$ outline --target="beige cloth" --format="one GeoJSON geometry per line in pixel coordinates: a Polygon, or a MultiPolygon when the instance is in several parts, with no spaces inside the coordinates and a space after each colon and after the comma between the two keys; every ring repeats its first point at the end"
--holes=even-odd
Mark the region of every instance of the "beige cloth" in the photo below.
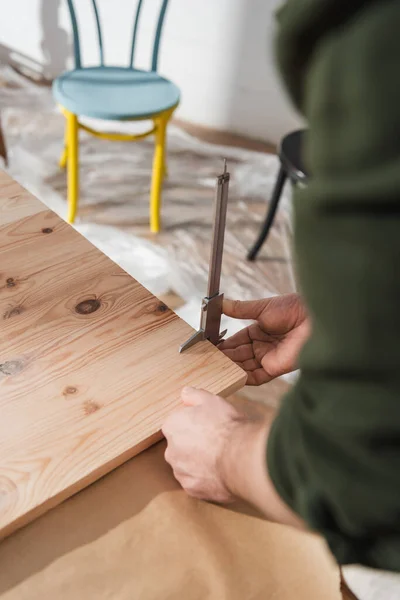
{"type": "Polygon", "coordinates": [[[164,441],[140,455],[18,532],[0,543],[0,600],[80,600],[170,600],[174,599],[191,600],[341,600],[338,571],[321,540],[314,536],[297,532],[283,526],[266,522],[243,507],[226,508],[190,499],[179,487],[163,459],[164,441]]]}

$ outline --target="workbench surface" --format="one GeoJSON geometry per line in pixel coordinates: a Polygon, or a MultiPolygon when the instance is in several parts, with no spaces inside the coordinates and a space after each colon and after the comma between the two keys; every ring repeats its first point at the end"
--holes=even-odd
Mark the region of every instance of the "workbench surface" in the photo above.
{"type": "Polygon", "coordinates": [[[180,404],[180,391],[185,384],[204,388],[215,393],[228,394],[243,386],[246,374],[209,342],[202,342],[179,355],[178,348],[194,331],[163,303],[17,183],[2,172],[0,179],[0,537],[7,535],[94,481],[161,438],[160,429],[167,415],[180,404]]]}
{"type": "MultiPolygon", "coordinates": [[[[0,542],[0,600],[41,600],[49,598],[60,600],[137,600],[266,600],[340,600],[338,571],[321,539],[264,521],[247,507],[239,504],[226,508],[191,499],[180,489],[163,457],[165,445],[161,442],[127,462],[0,542]]],[[[110,433],[99,418],[107,409],[110,390],[120,389],[123,396],[133,381],[124,377],[125,362],[115,361],[108,367],[99,350],[113,336],[112,318],[97,343],[85,342],[94,332],[103,330],[98,316],[113,311],[137,314],[137,305],[142,306],[140,322],[156,324],[155,333],[160,340],[165,329],[168,342],[175,347],[191,330],[135,283],[129,283],[127,276],[30,195],[4,174],[0,174],[0,309],[2,314],[0,344],[0,472],[2,490],[0,510],[8,511],[9,478],[4,479],[4,463],[12,464],[14,446],[23,444],[19,421],[9,436],[9,403],[46,399],[45,389],[50,389],[54,395],[45,402],[64,403],[82,420],[82,432],[94,419],[104,441],[110,433]],[[114,288],[104,284],[111,274],[128,282],[125,299],[115,295],[114,288]],[[81,376],[79,369],[67,368],[71,359],[98,366],[81,376]],[[90,300],[89,307],[98,300],[101,307],[92,313],[88,309],[77,314],[76,307],[90,300]],[[88,273],[88,264],[97,264],[101,265],[94,280],[88,273]],[[58,294],[61,280],[72,273],[61,298],[58,294]],[[42,275],[52,265],[52,288],[42,275]],[[36,249],[39,245],[44,267],[39,264],[36,249]],[[54,243],[57,239],[62,241],[64,252],[54,243]],[[98,404],[100,409],[90,410],[91,402],[98,404]],[[140,305],[135,293],[144,294],[140,305]],[[21,340],[27,340],[26,351],[21,345],[21,340]],[[9,383],[15,377],[15,386],[9,383]]],[[[243,377],[212,347],[197,347],[188,373],[184,371],[176,381],[176,397],[183,383],[202,384],[212,390],[229,392],[243,383],[243,377]],[[212,359],[212,375],[208,371],[212,359]]],[[[26,467],[29,461],[18,466],[32,484],[30,489],[49,492],[53,480],[38,475],[37,484],[26,467]]],[[[120,323],[118,340],[126,350],[127,360],[133,363],[146,353],[129,346],[129,339],[120,323]]],[[[70,446],[71,460],[66,467],[61,459],[52,475],[63,474],[63,482],[76,466],[70,446]]],[[[172,367],[168,362],[168,371],[155,387],[169,393],[172,367]]],[[[53,444],[63,437],[69,426],[60,420],[53,444]]],[[[41,413],[27,406],[29,422],[41,422],[41,413]]],[[[84,458],[103,452],[95,443],[96,454],[85,446],[84,458]]],[[[46,468],[54,460],[50,451],[48,461],[43,463],[46,468]]],[[[160,422],[169,407],[161,409],[160,422]]],[[[49,410],[47,416],[51,421],[53,413],[49,410]]]]}

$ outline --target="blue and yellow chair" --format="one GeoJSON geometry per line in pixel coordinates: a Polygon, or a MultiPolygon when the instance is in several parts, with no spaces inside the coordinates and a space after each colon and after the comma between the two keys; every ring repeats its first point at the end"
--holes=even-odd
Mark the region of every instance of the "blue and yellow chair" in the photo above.
{"type": "Polygon", "coordinates": [[[168,0],[162,0],[156,28],[152,56],[151,71],[134,69],[134,54],[143,0],[139,0],[134,21],[129,67],[105,66],[104,60],[103,40],[99,12],[95,0],[91,0],[96,23],[100,58],[100,66],[83,68],[81,61],[81,55],[78,25],[72,0],[67,0],[71,19],[74,44],[75,68],[62,74],[53,82],[53,95],[66,117],[65,146],[60,161],[60,167],[67,168],[68,194],[68,222],[74,222],[78,206],[79,192],[79,129],[98,137],[118,141],[138,141],[154,133],[155,143],[150,200],[150,227],[152,232],[158,232],[160,228],[160,214],[162,183],[166,173],[166,131],[168,123],[180,100],[180,89],[170,81],[158,75],[157,70],[160,41],[168,0]],[[79,117],[93,117],[99,119],[120,121],[135,120],[153,120],[153,128],[136,136],[122,133],[105,133],[92,129],[79,121],[79,117]]]}

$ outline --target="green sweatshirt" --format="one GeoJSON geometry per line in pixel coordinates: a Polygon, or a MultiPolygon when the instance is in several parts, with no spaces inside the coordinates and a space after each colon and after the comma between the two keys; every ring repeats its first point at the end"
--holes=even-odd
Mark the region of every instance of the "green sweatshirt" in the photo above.
{"type": "Polygon", "coordinates": [[[312,334],[300,356],[301,374],[297,383],[285,399],[271,432],[267,452],[268,468],[277,490],[286,503],[314,529],[324,536],[339,564],[358,563],[382,569],[400,571],[400,52],[400,0],[289,0],[279,12],[278,60],[284,80],[295,104],[305,114],[310,127],[305,150],[305,159],[312,176],[307,187],[294,192],[295,222],[295,253],[300,284],[312,321],[312,334]]]}

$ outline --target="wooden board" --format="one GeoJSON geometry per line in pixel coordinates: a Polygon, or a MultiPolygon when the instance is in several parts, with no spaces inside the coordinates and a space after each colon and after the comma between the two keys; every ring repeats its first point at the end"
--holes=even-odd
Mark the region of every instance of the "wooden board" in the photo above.
{"type": "Polygon", "coordinates": [[[229,395],[245,384],[245,374],[210,343],[204,342],[183,353],[178,353],[179,344],[192,334],[192,329],[156,298],[73,229],[6,175],[0,172],[0,537],[4,537],[160,439],[160,428],[166,416],[178,405],[181,388],[185,385],[202,387],[212,392],[229,395]]]}

